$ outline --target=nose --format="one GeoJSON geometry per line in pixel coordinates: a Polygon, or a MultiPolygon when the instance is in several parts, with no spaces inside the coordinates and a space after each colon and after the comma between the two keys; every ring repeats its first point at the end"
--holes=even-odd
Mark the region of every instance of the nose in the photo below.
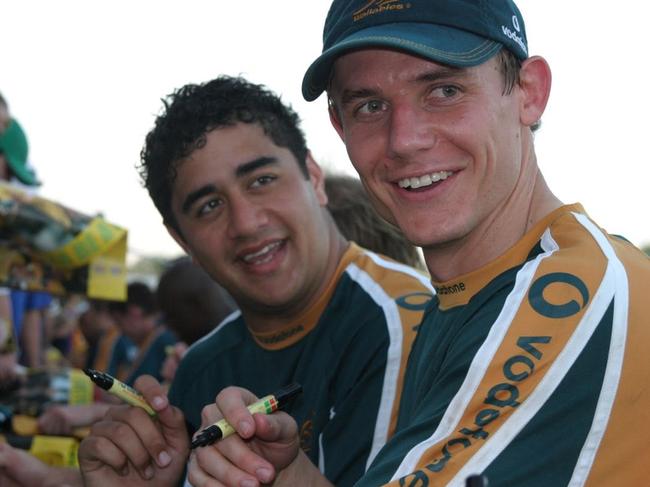
{"type": "Polygon", "coordinates": [[[266,224],[268,220],[264,208],[248,198],[244,195],[240,195],[230,199],[229,206],[228,234],[230,238],[244,238],[254,236],[258,230],[266,224]]]}
{"type": "Polygon", "coordinates": [[[420,108],[409,103],[402,103],[393,105],[391,115],[388,142],[388,148],[389,156],[396,159],[400,159],[407,158],[420,151],[431,148],[435,143],[435,135],[432,121],[430,120],[431,114],[420,108]]]}

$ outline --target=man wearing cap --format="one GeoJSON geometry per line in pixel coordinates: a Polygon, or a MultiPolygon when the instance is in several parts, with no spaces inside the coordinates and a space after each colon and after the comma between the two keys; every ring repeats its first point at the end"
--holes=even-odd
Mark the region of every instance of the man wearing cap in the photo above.
{"type": "MultiPolygon", "coordinates": [[[[647,485],[648,472],[650,389],[648,302],[645,289],[650,278],[650,261],[636,247],[599,229],[579,204],[565,205],[549,189],[537,164],[533,133],[545,109],[551,86],[551,72],[543,57],[529,57],[523,17],[512,1],[391,0],[334,0],[325,24],[323,54],[307,69],[302,92],[311,101],[327,90],[330,117],[376,207],[386,219],[398,225],[410,241],[421,246],[438,294],[425,315],[409,361],[396,432],[356,486],[418,486],[463,485],[472,474],[484,474],[492,485],[647,485]]],[[[232,388],[221,392],[205,424],[224,416],[241,434],[195,452],[189,474],[195,478],[213,477],[227,485],[259,485],[258,469],[275,468],[277,485],[327,485],[296,448],[291,420],[285,415],[251,416],[243,406],[255,398],[245,391],[232,388]],[[270,456],[283,448],[284,456],[270,456]]]]}
{"type": "MultiPolygon", "coordinates": [[[[44,310],[50,305],[52,299],[50,293],[39,291],[30,291],[15,289],[10,290],[6,289],[0,291],[0,300],[3,310],[3,314],[10,310],[15,337],[20,337],[22,355],[20,359],[23,364],[33,367],[42,365],[42,323],[44,310]],[[10,293],[10,304],[7,300],[10,293]]],[[[6,102],[0,95],[0,106],[4,106],[4,111],[0,109],[0,129],[6,125],[4,132],[0,133],[0,184],[9,184],[20,188],[25,191],[29,191],[40,185],[34,171],[28,164],[28,153],[29,147],[26,135],[22,127],[16,119],[10,117],[6,102]],[[6,115],[8,121],[6,123],[1,120],[6,115]]],[[[15,346],[14,342],[7,342],[6,346],[0,348],[0,353],[3,349],[12,354],[15,346]]],[[[0,381],[3,375],[0,371],[0,381]]],[[[8,368],[4,367],[5,373],[8,368]]]]}
{"type": "MultiPolygon", "coordinates": [[[[10,289],[6,287],[0,286],[0,389],[6,384],[11,383],[15,377],[15,368],[16,360],[14,335],[13,331],[10,289]]],[[[11,120],[7,103],[1,93],[0,95],[0,138],[2,138],[4,133],[8,127],[11,120]]],[[[7,165],[4,158],[2,149],[0,149],[0,180],[8,177],[7,165]]]]}
{"type": "MultiPolygon", "coordinates": [[[[36,179],[33,173],[27,166],[27,160],[28,146],[26,137],[21,127],[17,121],[11,118],[6,100],[0,94],[0,181],[5,181],[12,184],[36,184],[36,179]]],[[[15,349],[17,344],[14,335],[14,327],[18,305],[12,303],[13,292],[8,288],[0,286],[0,386],[10,382],[15,378],[14,370],[16,359],[15,349]]]]}

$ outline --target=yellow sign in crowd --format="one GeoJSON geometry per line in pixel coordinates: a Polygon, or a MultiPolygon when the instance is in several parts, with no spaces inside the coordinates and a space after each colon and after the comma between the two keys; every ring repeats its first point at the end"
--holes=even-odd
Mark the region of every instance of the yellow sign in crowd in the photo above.
{"type": "Polygon", "coordinates": [[[101,217],[92,218],[69,209],[50,200],[35,196],[7,183],[0,182],[0,285],[33,290],[46,290],[56,293],[63,293],[70,286],[78,287],[80,278],[84,280],[82,292],[91,298],[123,301],[126,297],[126,265],[127,231],[106,221],[101,217]]]}

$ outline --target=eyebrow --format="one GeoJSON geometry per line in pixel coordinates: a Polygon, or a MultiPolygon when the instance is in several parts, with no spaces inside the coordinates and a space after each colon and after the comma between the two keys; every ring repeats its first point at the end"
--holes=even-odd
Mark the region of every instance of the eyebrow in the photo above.
{"type": "MultiPolygon", "coordinates": [[[[262,167],[269,165],[278,163],[278,159],[274,157],[264,156],[245,163],[238,166],[235,171],[235,177],[240,178],[262,167]]],[[[184,200],[181,209],[184,214],[187,213],[196,201],[210,194],[217,192],[217,187],[213,184],[207,184],[189,193],[184,200]]]]}
{"type": "Polygon", "coordinates": [[[188,194],[186,198],[184,199],[181,210],[182,210],[182,213],[186,214],[195,202],[200,199],[209,194],[211,194],[217,191],[216,186],[212,184],[208,184],[188,194]]]}
{"type": "Polygon", "coordinates": [[[277,158],[268,156],[263,156],[246,163],[240,165],[236,168],[235,175],[237,177],[241,177],[252,172],[261,167],[277,163],[278,162],[277,158]]]}
{"type": "MultiPolygon", "coordinates": [[[[457,68],[449,66],[445,66],[437,69],[434,71],[428,71],[418,75],[414,78],[413,82],[417,83],[426,82],[433,82],[448,79],[450,78],[465,77],[466,69],[462,68],[457,68]]],[[[369,88],[362,88],[360,89],[348,89],[344,90],[341,96],[341,104],[344,106],[356,100],[363,99],[379,95],[379,91],[369,88]]]]}

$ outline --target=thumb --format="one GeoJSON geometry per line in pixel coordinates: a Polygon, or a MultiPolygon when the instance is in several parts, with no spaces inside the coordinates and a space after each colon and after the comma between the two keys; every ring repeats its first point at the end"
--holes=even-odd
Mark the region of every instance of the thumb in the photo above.
{"type": "Polygon", "coordinates": [[[157,418],[163,434],[167,442],[176,449],[183,450],[189,448],[189,440],[184,418],[183,413],[177,408],[170,404],[167,395],[166,390],[154,377],[147,375],[143,375],[138,378],[134,385],[135,389],[139,391],[157,414],[157,418]]]}
{"type": "Polygon", "coordinates": [[[294,419],[289,415],[281,410],[269,415],[261,414],[253,414],[256,428],[256,436],[260,439],[267,442],[275,442],[289,444],[296,442],[298,439],[298,428],[294,419]]]}

